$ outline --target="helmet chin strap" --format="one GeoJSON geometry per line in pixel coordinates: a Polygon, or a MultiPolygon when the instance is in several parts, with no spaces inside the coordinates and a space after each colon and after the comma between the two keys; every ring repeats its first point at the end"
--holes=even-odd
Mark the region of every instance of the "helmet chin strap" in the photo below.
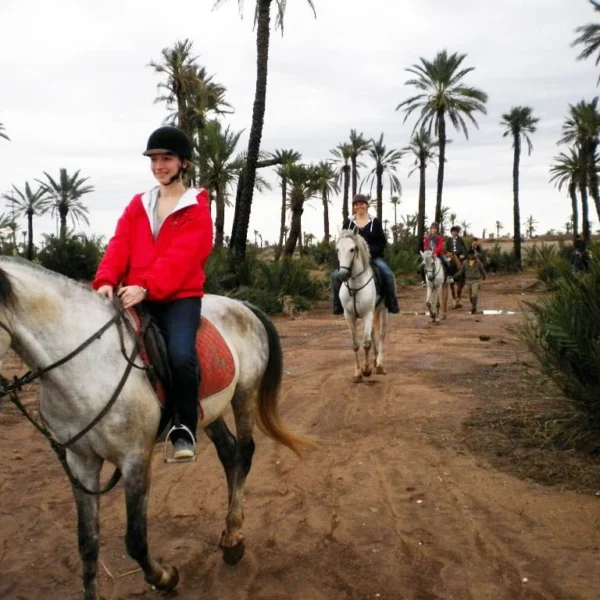
{"type": "Polygon", "coordinates": [[[172,184],[177,181],[180,181],[183,170],[183,166],[181,166],[178,171],[169,181],[166,185],[168,186],[172,184]]]}

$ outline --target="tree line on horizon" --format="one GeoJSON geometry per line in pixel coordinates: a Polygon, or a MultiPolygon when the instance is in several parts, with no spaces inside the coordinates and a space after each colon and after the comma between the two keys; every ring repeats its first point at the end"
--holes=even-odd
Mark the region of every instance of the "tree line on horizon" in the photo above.
{"type": "MultiPolygon", "coordinates": [[[[323,241],[330,240],[329,206],[332,195],[342,194],[342,219],[349,217],[350,199],[364,187],[368,189],[378,217],[382,220],[384,187],[389,190],[390,201],[394,206],[394,230],[399,230],[396,214],[402,191],[398,169],[402,158],[409,157],[413,165],[409,175],[419,172],[419,190],[416,216],[416,243],[420,245],[425,233],[426,215],[426,172],[430,165],[438,166],[434,219],[442,222],[450,209],[443,206],[443,190],[447,159],[449,126],[469,138],[469,126],[478,127],[477,116],[486,115],[487,93],[466,81],[476,68],[464,65],[467,54],[438,52],[432,60],[420,58],[419,62],[406,69],[410,76],[405,84],[412,94],[397,105],[395,110],[404,114],[403,122],[416,115],[410,139],[404,148],[389,148],[382,132],[378,138],[370,138],[351,128],[349,138],[335,145],[328,157],[315,164],[303,163],[301,154],[291,147],[267,152],[261,149],[267,91],[269,44],[272,29],[283,31],[286,0],[256,0],[255,20],[257,51],[257,72],[254,105],[247,149],[243,153],[237,149],[242,132],[235,131],[223,121],[233,110],[226,97],[227,88],[216,81],[193,53],[193,43],[187,39],[161,51],[161,59],[148,64],[162,77],[156,102],[164,102],[167,109],[165,122],[177,125],[193,140],[194,154],[190,183],[208,188],[215,211],[215,246],[222,246],[228,240],[231,268],[234,273],[245,258],[253,193],[271,187],[261,174],[265,168],[275,168],[281,190],[281,222],[275,257],[291,258],[302,239],[302,216],[306,202],[318,198],[323,208],[323,241]],[[231,236],[224,235],[226,206],[234,206],[234,215],[231,236]],[[361,180],[360,175],[366,157],[374,165],[361,180]]],[[[600,112],[597,97],[569,105],[559,144],[567,147],[556,156],[550,168],[550,180],[561,190],[565,187],[571,203],[571,233],[590,240],[589,196],[593,201],[600,221],[600,202],[597,147],[600,136],[600,112]]],[[[64,239],[68,214],[74,223],[87,222],[87,211],[81,197],[94,190],[77,172],[72,177],[62,168],[58,180],[48,178],[34,191],[28,181],[22,189],[16,187],[2,196],[17,213],[28,217],[29,247],[31,257],[33,241],[33,218],[51,209],[61,220],[60,237],[64,239]]],[[[516,105],[500,117],[503,135],[511,140],[513,149],[513,241],[516,260],[521,264],[520,166],[523,148],[530,154],[533,148],[531,137],[537,130],[539,120],[532,107],[516,105]]],[[[580,60],[595,56],[597,65],[600,61],[600,24],[589,24],[577,28],[573,46],[581,46],[580,60]]],[[[5,127],[0,122],[0,137],[9,140],[5,127]]],[[[589,0],[595,12],[600,12],[600,2],[589,0]]],[[[316,16],[313,0],[306,0],[316,16]]],[[[215,8],[227,1],[217,0],[215,8]]]]}

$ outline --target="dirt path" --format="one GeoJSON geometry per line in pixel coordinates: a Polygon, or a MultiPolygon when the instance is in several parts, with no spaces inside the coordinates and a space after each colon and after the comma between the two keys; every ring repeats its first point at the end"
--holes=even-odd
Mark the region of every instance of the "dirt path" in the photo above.
{"type": "MultiPolygon", "coordinates": [[[[497,472],[467,451],[461,441],[461,424],[474,408],[495,398],[475,396],[467,386],[457,388],[455,376],[495,364],[511,365],[525,353],[506,329],[519,318],[511,315],[475,317],[454,312],[443,325],[432,328],[424,316],[402,316],[392,319],[387,348],[387,374],[360,385],[351,384],[353,359],[345,323],[322,310],[298,320],[276,320],[284,342],[286,371],[282,412],[288,424],[317,438],[321,445],[302,462],[259,434],[245,502],[247,550],[244,560],[234,568],[223,565],[216,546],[225,515],[226,485],[214,450],[205,439],[198,464],[166,467],[161,460],[162,446],[156,449],[150,509],[150,543],[156,555],[177,565],[182,576],[177,597],[183,600],[484,600],[597,600],[600,596],[598,497],[554,490],[497,472]],[[479,340],[481,333],[492,337],[487,343],[479,340]]],[[[74,507],[64,475],[42,441],[11,407],[4,405],[0,417],[2,436],[0,443],[0,599],[79,598],[80,570],[76,544],[74,507]]],[[[137,567],[123,552],[124,510],[121,489],[102,501],[101,591],[107,599],[156,598],[139,573],[118,577],[137,567]]],[[[524,277],[491,279],[484,290],[483,308],[515,309],[529,283],[524,277]]],[[[423,291],[414,288],[400,292],[403,310],[422,310],[423,291]]]]}

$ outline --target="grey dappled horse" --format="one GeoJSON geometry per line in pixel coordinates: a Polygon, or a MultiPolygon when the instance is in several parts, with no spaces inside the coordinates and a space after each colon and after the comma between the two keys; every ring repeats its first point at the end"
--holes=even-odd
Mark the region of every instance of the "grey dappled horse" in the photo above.
{"type": "Polygon", "coordinates": [[[383,352],[388,316],[388,311],[376,288],[374,268],[371,266],[369,249],[364,239],[354,230],[342,230],[336,246],[339,263],[339,277],[343,283],[340,290],[340,299],[352,337],[352,342],[356,363],[353,381],[357,383],[361,381],[363,376],[368,377],[372,374],[369,356],[372,343],[374,347],[376,373],[384,375],[383,352]],[[359,318],[363,320],[364,330],[362,344],[364,351],[364,363],[361,368],[359,356],[360,343],[357,330],[357,322],[359,318]]]}
{"type": "MultiPolygon", "coordinates": [[[[41,377],[40,413],[46,433],[59,443],[74,492],[78,516],[79,549],[82,562],[85,600],[97,600],[97,567],[99,547],[99,498],[82,490],[99,492],[101,468],[105,460],[111,462],[123,475],[127,515],[126,545],[128,553],[139,563],[147,582],[161,590],[174,589],[179,579],[176,567],[161,564],[151,557],[147,543],[147,499],[150,481],[149,468],[161,416],[161,409],[144,370],[131,367],[143,363],[137,358],[135,336],[123,327],[123,313],[116,311],[115,305],[85,286],[18,258],[0,257],[0,361],[12,347],[33,371],[32,381],[44,371],[41,377]]],[[[243,490],[254,450],[252,435],[255,414],[259,425],[266,434],[298,453],[305,440],[284,429],[278,414],[278,399],[282,373],[282,353],[276,329],[263,313],[240,302],[217,296],[205,296],[202,315],[209,319],[223,336],[234,358],[235,374],[231,386],[203,401],[204,418],[200,424],[214,444],[226,474],[229,502],[225,529],[220,542],[225,562],[237,563],[243,556],[243,490]],[[235,419],[236,437],[228,430],[222,415],[231,403],[235,419]]],[[[4,381],[3,396],[11,386],[4,381]]]]}

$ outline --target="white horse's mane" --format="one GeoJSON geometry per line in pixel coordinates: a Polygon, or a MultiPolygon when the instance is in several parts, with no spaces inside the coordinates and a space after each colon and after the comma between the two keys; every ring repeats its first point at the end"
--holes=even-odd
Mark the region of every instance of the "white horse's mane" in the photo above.
{"type": "Polygon", "coordinates": [[[369,248],[366,242],[362,236],[350,229],[346,229],[341,232],[339,237],[338,244],[344,239],[351,239],[355,242],[361,259],[365,267],[370,264],[371,259],[370,252],[369,248]]]}
{"type": "Polygon", "coordinates": [[[102,297],[94,292],[90,286],[79,282],[64,275],[48,269],[18,256],[0,256],[0,279],[7,279],[12,294],[12,276],[2,268],[3,266],[16,265],[44,276],[57,284],[60,289],[65,289],[81,291],[87,294],[89,298],[96,298],[102,302],[102,297]]]}

